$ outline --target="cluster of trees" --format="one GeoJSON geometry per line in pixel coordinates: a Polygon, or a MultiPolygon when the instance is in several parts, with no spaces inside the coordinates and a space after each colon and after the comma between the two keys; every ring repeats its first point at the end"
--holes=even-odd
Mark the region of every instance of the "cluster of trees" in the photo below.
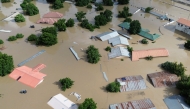
{"type": "Polygon", "coordinates": [[[57,31],[66,31],[66,28],[69,27],[73,27],[74,25],[74,20],[70,18],[71,19],[67,20],[67,23],[65,19],[59,19],[55,24],[54,22],[54,26],[59,30],[57,31]]]}
{"type": "Polygon", "coordinates": [[[97,109],[97,102],[96,104],[92,98],[86,98],[84,102],[80,104],[78,109],[97,109]]]}
{"type": "Polygon", "coordinates": [[[33,34],[32,34],[26,39],[29,41],[37,41],[37,36],[33,34]]]}
{"type": "Polygon", "coordinates": [[[88,20],[89,19],[86,19],[82,20],[82,21],[80,25],[83,29],[84,28],[91,30],[89,31],[94,31],[95,28],[100,28],[98,26],[90,24],[88,20]]]}
{"type": "Polygon", "coordinates": [[[69,78],[65,77],[67,78],[60,79],[59,81],[62,86],[61,87],[61,88],[64,92],[65,90],[71,88],[72,85],[74,85],[74,81],[73,81],[69,78]]]}
{"type": "Polygon", "coordinates": [[[124,5],[122,4],[128,4],[130,0],[118,0],[118,4],[124,5]]]}
{"type": "Polygon", "coordinates": [[[0,44],[3,44],[4,42],[1,38],[0,40],[0,44]]]}
{"type": "Polygon", "coordinates": [[[12,56],[6,55],[8,54],[2,54],[0,51],[0,76],[7,76],[5,75],[12,73],[10,72],[14,69],[14,65],[12,56]]]}
{"type": "Polygon", "coordinates": [[[125,6],[122,11],[119,11],[118,17],[121,18],[126,18],[132,16],[131,12],[130,14],[129,12],[129,8],[125,6]]]}
{"type": "Polygon", "coordinates": [[[8,41],[14,41],[18,39],[19,38],[23,38],[25,36],[22,34],[18,34],[20,33],[16,34],[16,36],[10,36],[8,39],[8,41]]]}
{"type": "Polygon", "coordinates": [[[92,9],[92,5],[87,5],[88,10],[89,9],[92,9]]]}
{"type": "Polygon", "coordinates": [[[126,19],[122,22],[126,22],[131,23],[132,21],[132,19],[127,17],[128,18],[124,18],[126,19]]]}
{"type": "Polygon", "coordinates": [[[1,3],[5,3],[10,2],[10,0],[1,0],[1,3]]]}
{"type": "Polygon", "coordinates": [[[140,33],[141,29],[141,25],[139,21],[137,20],[133,20],[130,24],[129,32],[132,34],[136,34],[140,33]]]}
{"type": "Polygon", "coordinates": [[[111,52],[111,47],[108,46],[104,49],[107,51],[111,52]]]}
{"type": "Polygon", "coordinates": [[[98,61],[100,60],[101,55],[99,54],[99,50],[92,45],[90,45],[86,51],[88,62],[91,63],[95,64],[99,62],[98,61]]]}
{"type": "Polygon", "coordinates": [[[87,14],[82,11],[79,12],[78,12],[74,15],[76,16],[78,21],[81,22],[82,22],[82,20],[86,18],[85,15],[87,14]]]}
{"type": "Polygon", "coordinates": [[[95,16],[94,20],[95,18],[95,25],[97,26],[101,26],[105,25],[112,20],[112,11],[106,9],[105,11],[100,13],[100,15],[95,16]]]}
{"type": "Polygon", "coordinates": [[[15,16],[15,22],[24,22],[25,20],[24,16],[21,14],[19,14],[15,16]]]}
{"type": "Polygon", "coordinates": [[[190,40],[187,40],[187,42],[185,42],[184,46],[186,49],[190,49],[190,40]]]}
{"type": "Polygon", "coordinates": [[[38,14],[39,14],[39,10],[34,4],[29,1],[31,0],[24,0],[22,4],[20,4],[21,8],[24,10],[27,15],[32,16],[38,14]]]}
{"type": "Polygon", "coordinates": [[[63,5],[63,1],[61,0],[55,0],[55,1],[52,6],[53,9],[59,9],[65,7],[63,5]]]}
{"type": "Polygon", "coordinates": [[[148,13],[154,8],[149,7],[148,6],[145,10],[146,13],[148,13]]]}
{"type": "Polygon", "coordinates": [[[141,42],[143,44],[148,44],[148,40],[146,39],[142,39],[141,42]]]}
{"type": "Polygon", "coordinates": [[[112,0],[103,0],[103,4],[106,6],[113,6],[113,4],[112,0]]]}
{"type": "Polygon", "coordinates": [[[90,2],[90,0],[75,0],[76,4],[76,6],[82,6],[80,7],[84,6],[87,6],[90,2]]]}
{"type": "Polygon", "coordinates": [[[106,86],[106,90],[109,92],[119,92],[120,90],[120,83],[118,82],[113,82],[111,83],[106,86]]]}
{"type": "Polygon", "coordinates": [[[98,4],[97,3],[96,8],[97,6],[96,11],[98,11],[104,10],[104,8],[102,4],[98,4]]]}

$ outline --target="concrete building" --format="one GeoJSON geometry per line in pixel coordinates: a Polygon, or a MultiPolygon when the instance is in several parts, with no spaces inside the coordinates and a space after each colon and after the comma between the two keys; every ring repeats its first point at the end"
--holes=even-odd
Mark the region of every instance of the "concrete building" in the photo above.
{"type": "Polygon", "coordinates": [[[188,20],[184,18],[181,18],[177,20],[176,29],[177,30],[178,30],[190,35],[190,20],[188,20]]]}

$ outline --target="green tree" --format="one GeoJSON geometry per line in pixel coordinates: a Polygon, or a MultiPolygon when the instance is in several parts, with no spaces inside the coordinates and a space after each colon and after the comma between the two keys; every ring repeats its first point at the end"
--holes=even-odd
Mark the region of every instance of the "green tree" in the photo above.
{"type": "Polygon", "coordinates": [[[26,7],[26,14],[30,16],[32,16],[38,14],[39,14],[39,10],[38,9],[34,4],[30,3],[28,3],[26,7]]]}
{"type": "Polygon", "coordinates": [[[20,5],[23,10],[26,10],[27,6],[30,1],[24,0],[20,5]]]}
{"type": "Polygon", "coordinates": [[[75,23],[74,24],[74,20],[70,18],[71,19],[67,20],[66,25],[68,27],[73,27],[75,23]]]}
{"type": "Polygon", "coordinates": [[[19,38],[23,38],[25,36],[22,34],[16,34],[16,38],[18,39],[19,38]]]}
{"type": "Polygon", "coordinates": [[[103,14],[106,18],[108,23],[109,22],[112,21],[112,11],[106,9],[103,13],[103,14]]]}
{"type": "Polygon", "coordinates": [[[99,54],[99,50],[92,45],[90,45],[86,51],[88,62],[91,63],[95,64],[99,62],[98,61],[100,60],[101,55],[99,54]]]}
{"type": "Polygon", "coordinates": [[[187,40],[187,42],[185,42],[184,46],[186,49],[190,49],[190,40],[187,40]]]}
{"type": "Polygon", "coordinates": [[[142,39],[141,42],[143,44],[148,44],[148,40],[146,39],[142,39]]]}
{"type": "Polygon", "coordinates": [[[15,16],[15,21],[18,22],[24,22],[25,20],[24,16],[21,14],[19,14],[15,16]]]}
{"type": "Polygon", "coordinates": [[[0,44],[3,44],[4,42],[1,38],[0,40],[0,44]]]}
{"type": "Polygon", "coordinates": [[[74,84],[74,80],[73,82],[70,78],[65,77],[67,78],[60,79],[59,81],[62,86],[61,87],[64,92],[66,89],[72,88],[70,87],[74,84]]]}
{"type": "Polygon", "coordinates": [[[62,2],[60,1],[62,0],[55,0],[55,1],[52,6],[54,9],[59,9],[64,7],[62,2]]]}
{"type": "Polygon", "coordinates": [[[102,26],[107,24],[107,18],[102,14],[95,16],[94,20],[95,18],[95,25],[98,26],[102,26]]]}
{"type": "Polygon", "coordinates": [[[55,24],[54,22],[54,26],[57,27],[58,31],[66,31],[66,26],[65,21],[67,20],[63,19],[59,19],[55,24]]]}
{"type": "Polygon", "coordinates": [[[108,46],[104,49],[107,51],[111,52],[111,47],[108,46]]]}
{"type": "Polygon", "coordinates": [[[93,27],[93,25],[89,23],[87,19],[86,19],[82,20],[82,21],[80,25],[83,29],[84,28],[91,30],[89,31],[94,31],[95,27],[94,25],[93,27]]]}
{"type": "Polygon", "coordinates": [[[78,21],[81,22],[82,22],[83,18],[87,18],[84,16],[87,14],[82,11],[79,12],[78,12],[74,15],[76,16],[78,21]]]}
{"type": "Polygon", "coordinates": [[[1,0],[1,3],[5,3],[10,2],[10,0],[1,0]]]}
{"type": "Polygon", "coordinates": [[[56,44],[57,42],[57,36],[54,34],[43,32],[38,39],[37,38],[36,44],[39,45],[51,46],[56,44]]]}
{"type": "Polygon", "coordinates": [[[50,33],[57,36],[57,31],[56,27],[47,27],[42,29],[42,33],[46,32],[49,33],[50,33]]]}
{"type": "Polygon", "coordinates": [[[18,39],[14,36],[9,36],[8,41],[14,41],[18,39]]]}
{"type": "Polygon", "coordinates": [[[26,39],[29,41],[36,41],[37,40],[37,36],[33,34],[32,34],[26,39]]]}
{"type": "Polygon", "coordinates": [[[2,54],[0,51],[0,76],[6,76],[6,75],[11,73],[14,68],[14,65],[12,56],[6,55],[8,54],[2,54]]]}
{"type": "Polygon", "coordinates": [[[97,5],[96,11],[100,11],[105,9],[104,8],[102,4],[98,4],[100,5],[97,5]]]}
{"type": "Polygon", "coordinates": [[[76,6],[82,6],[80,7],[84,6],[87,6],[88,4],[89,2],[90,4],[90,0],[75,0],[76,2],[76,6]]]}
{"type": "Polygon", "coordinates": [[[124,18],[126,19],[122,22],[126,22],[131,23],[132,21],[132,19],[130,18],[124,18]]]}
{"type": "Polygon", "coordinates": [[[149,7],[148,6],[145,10],[146,13],[148,13],[154,8],[149,7]]]}
{"type": "Polygon", "coordinates": [[[127,47],[128,50],[131,54],[133,50],[133,48],[129,46],[128,46],[127,47]]]}
{"type": "Polygon", "coordinates": [[[87,5],[88,10],[89,9],[92,9],[92,5],[88,4],[90,5],[87,5]]]}
{"type": "Polygon", "coordinates": [[[97,102],[96,104],[92,98],[86,98],[84,102],[83,103],[79,105],[79,109],[97,109],[97,102]]]}
{"type": "Polygon", "coordinates": [[[131,0],[118,0],[118,4],[122,4],[121,5],[125,4],[129,4],[129,1],[131,0]]]}
{"type": "Polygon", "coordinates": [[[113,6],[113,4],[112,0],[103,0],[103,4],[106,6],[113,6]]]}
{"type": "MultiPolygon", "coordinates": [[[[45,0],[49,3],[53,3],[57,0],[45,0]]],[[[65,0],[60,0],[62,4],[63,2],[64,4],[65,0]]]]}
{"type": "Polygon", "coordinates": [[[120,83],[118,82],[113,82],[111,83],[106,86],[106,90],[109,92],[119,92],[120,90],[120,83]]]}
{"type": "Polygon", "coordinates": [[[131,22],[130,25],[129,32],[132,34],[136,34],[140,33],[141,29],[141,25],[139,21],[137,20],[135,20],[131,22]]]}
{"type": "Polygon", "coordinates": [[[122,11],[119,11],[118,17],[121,18],[126,18],[132,16],[131,12],[130,14],[129,12],[129,8],[125,6],[122,11]]]}

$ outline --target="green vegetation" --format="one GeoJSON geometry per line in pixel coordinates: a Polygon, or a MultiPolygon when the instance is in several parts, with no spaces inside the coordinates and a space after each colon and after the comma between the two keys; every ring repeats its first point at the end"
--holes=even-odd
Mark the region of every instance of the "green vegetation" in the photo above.
{"type": "Polygon", "coordinates": [[[145,10],[146,13],[148,13],[154,8],[149,7],[148,6],[145,10]]]}
{"type": "Polygon", "coordinates": [[[112,20],[112,12],[109,10],[105,10],[105,11],[100,13],[100,15],[95,16],[94,20],[95,18],[95,25],[97,26],[101,26],[105,25],[112,20]]]}
{"type": "Polygon", "coordinates": [[[91,30],[89,31],[94,31],[95,28],[99,28],[98,27],[93,25],[89,23],[87,19],[86,19],[82,20],[82,21],[80,25],[83,29],[84,28],[91,30]]]}
{"type": "Polygon", "coordinates": [[[161,64],[161,67],[165,70],[169,71],[169,72],[177,75],[178,76],[183,76],[186,70],[186,68],[182,65],[184,64],[180,63],[179,64],[176,62],[167,62],[169,61],[166,62],[161,64]]]}
{"type": "Polygon", "coordinates": [[[8,54],[2,54],[0,51],[0,76],[6,76],[6,75],[11,73],[14,68],[14,65],[12,56],[6,55],[8,54]]]}
{"type": "Polygon", "coordinates": [[[26,10],[27,6],[30,1],[24,0],[20,5],[20,7],[24,10],[26,10]]]}
{"type": "Polygon", "coordinates": [[[141,25],[139,21],[137,20],[135,20],[131,22],[130,25],[129,32],[132,34],[136,34],[140,33],[141,29],[141,25]]]}
{"type": "Polygon", "coordinates": [[[129,1],[131,0],[118,0],[118,4],[122,4],[121,5],[125,4],[129,4],[129,1]]]}
{"type": "Polygon", "coordinates": [[[37,41],[37,36],[33,34],[32,34],[26,39],[29,41],[37,41]]]}
{"type": "Polygon", "coordinates": [[[55,24],[54,22],[54,26],[57,27],[58,31],[66,31],[66,27],[67,27],[65,23],[66,20],[64,19],[59,19],[55,24]]]}
{"type": "Polygon", "coordinates": [[[129,12],[129,8],[125,6],[123,9],[123,11],[119,11],[118,17],[121,18],[126,18],[132,16],[131,12],[130,14],[129,12]]]}
{"type": "Polygon", "coordinates": [[[57,36],[54,34],[49,33],[45,32],[41,34],[38,38],[36,42],[36,45],[40,45],[51,46],[56,44],[57,42],[57,36]]]}
{"type": "Polygon", "coordinates": [[[1,0],[1,3],[5,3],[10,2],[10,0],[1,0]]]}
{"type": "Polygon", "coordinates": [[[186,49],[190,49],[190,40],[187,40],[187,42],[185,42],[184,46],[186,49]]]}
{"type": "Polygon", "coordinates": [[[109,92],[119,92],[120,90],[120,83],[118,82],[113,82],[111,83],[106,86],[106,90],[109,92]]]}
{"type": "Polygon", "coordinates": [[[80,104],[78,109],[97,109],[97,102],[96,104],[92,98],[86,98],[84,102],[81,104],[80,104]]]}
{"type": "Polygon", "coordinates": [[[9,36],[8,41],[14,41],[18,39],[14,36],[9,36]]]}
{"type": "MultiPolygon", "coordinates": [[[[57,0],[45,0],[49,3],[53,3],[57,0]]],[[[64,4],[65,0],[60,0],[62,4],[63,2],[64,4]]]]}
{"type": "Polygon", "coordinates": [[[112,0],[103,0],[103,4],[106,6],[113,6],[113,4],[112,0]]]}
{"type": "Polygon", "coordinates": [[[121,61],[124,61],[124,59],[121,59],[121,61]]]}
{"type": "Polygon", "coordinates": [[[15,22],[24,22],[25,20],[24,16],[21,14],[19,14],[15,16],[15,22]]]}
{"type": "Polygon", "coordinates": [[[148,44],[148,40],[146,39],[142,39],[141,42],[143,44],[148,44]]]}
{"type": "Polygon", "coordinates": [[[55,0],[55,1],[52,6],[53,9],[59,9],[64,7],[63,4],[64,3],[60,0],[55,0]]]}
{"type": "Polygon", "coordinates": [[[68,27],[73,27],[75,23],[74,24],[74,20],[70,18],[71,19],[67,20],[66,25],[68,27]]]}
{"type": "Polygon", "coordinates": [[[90,0],[75,0],[76,2],[76,6],[81,6],[79,7],[86,6],[90,3],[90,0]]]}
{"type": "Polygon", "coordinates": [[[132,19],[130,18],[124,18],[126,19],[122,22],[126,22],[131,23],[132,21],[132,19]]]}
{"type": "Polygon", "coordinates": [[[144,58],[147,60],[152,60],[154,58],[152,56],[148,56],[144,58]]]}
{"type": "Polygon", "coordinates": [[[44,32],[50,33],[57,36],[57,29],[54,27],[47,27],[42,29],[42,33],[46,33],[44,32]]]}
{"type": "Polygon", "coordinates": [[[78,12],[74,15],[76,16],[78,21],[81,22],[82,22],[83,18],[85,19],[85,15],[87,14],[82,11],[79,12],[78,12]]]}
{"type": "Polygon", "coordinates": [[[4,42],[1,38],[0,40],[0,44],[3,44],[4,42]]]}
{"type": "Polygon", "coordinates": [[[86,51],[88,62],[91,63],[95,64],[99,62],[98,61],[100,60],[101,55],[99,54],[99,50],[92,45],[90,45],[86,51]]]}
{"type": "Polygon", "coordinates": [[[34,4],[30,3],[28,3],[26,7],[26,14],[30,16],[36,15],[39,14],[39,10],[34,4]]]}
{"type": "Polygon", "coordinates": [[[16,34],[16,38],[18,39],[19,38],[23,38],[25,36],[22,34],[16,34]]]}
{"type": "Polygon", "coordinates": [[[71,88],[72,84],[73,86],[74,81],[73,81],[69,78],[65,77],[67,78],[60,79],[59,81],[62,86],[61,89],[64,91],[67,89],[71,88]]]}
{"type": "Polygon", "coordinates": [[[133,48],[129,46],[128,46],[127,47],[128,50],[131,54],[133,50],[133,48]]]}
{"type": "Polygon", "coordinates": [[[108,46],[104,49],[107,51],[111,52],[111,47],[108,46]]]}
{"type": "Polygon", "coordinates": [[[88,10],[89,9],[92,9],[92,5],[88,4],[90,5],[87,5],[88,10]]]}
{"type": "Polygon", "coordinates": [[[98,4],[100,5],[97,5],[96,11],[100,11],[105,9],[104,8],[102,4],[98,4]]]}

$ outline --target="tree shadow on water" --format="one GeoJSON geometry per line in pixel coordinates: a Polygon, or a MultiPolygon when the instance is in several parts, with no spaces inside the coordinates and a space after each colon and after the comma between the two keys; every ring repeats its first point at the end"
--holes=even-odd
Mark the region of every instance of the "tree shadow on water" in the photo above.
{"type": "Polygon", "coordinates": [[[101,88],[100,86],[100,89],[107,93],[109,92],[106,90],[106,86],[102,86],[101,88]]]}
{"type": "Polygon", "coordinates": [[[57,81],[52,84],[57,85],[60,90],[62,90],[62,86],[60,82],[58,81],[57,81]]]}

